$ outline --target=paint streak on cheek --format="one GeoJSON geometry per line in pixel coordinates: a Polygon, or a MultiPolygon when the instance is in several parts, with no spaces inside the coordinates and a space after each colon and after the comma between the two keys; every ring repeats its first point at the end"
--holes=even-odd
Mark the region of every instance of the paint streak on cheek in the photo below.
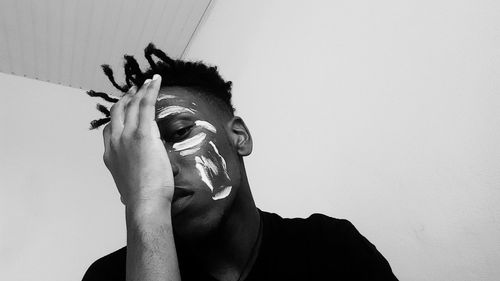
{"type": "Polygon", "coordinates": [[[232,187],[228,184],[230,181],[227,171],[222,163],[226,163],[223,158],[220,159],[208,151],[207,156],[203,155],[195,157],[196,167],[200,176],[202,180],[208,187],[212,191],[212,200],[219,200],[225,198],[230,195],[232,187]],[[219,161],[222,159],[223,162],[219,161]]]}
{"type": "Polygon", "coordinates": [[[219,200],[228,197],[230,194],[232,187],[230,184],[230,178],[228,174],[225,159],[220,155],[214,142],[209,140],[210,147],[207,151],[206,156],[201,156],[197,162],[197,168],[202,178],[206,182],[209,187],[211,186],[213,200],[219,200]]]}
{"type": "Polygon", "coordinates": [[[219,173],[216,165],[212,160],[207,158],[204,156],[197,156],[195,157],[196,167],[200,175],[202,180],[209,188],[213,193],[214,189],[212,182],[212,178],[219,173]]]}
{"type": "MultiPolygon", "coordinates": [[[[212,200],[218,200],[223,199],[229,196],[232,189],[230,182],[230,178],[227,171],[227,167],[225,159],[220,154],[214,142],[210,140],[208,143],[210,145],[203,146],[206,148],[201,154],[200,149],[206,142],[206,134],[203,131],[195,136],[173,145],[174,151],[179,152],[181,156],[195,155],[194,160],[196,168],[201,179],[210,190],[212,195],[212,200]]],[[[212,133],[216,133],[217,131],[215,127],[207,121],[198,120],[194,122],[196,126],[203,128],[212,133]]]]}
{"type": "Polygon", "coordinates": [[[216,154],[217,154],[221,161],[222,167],[226,177],[229,179],[230,179],[227,171],[227,167],[225,159],[221,156],[217,148],[213,142],[211,140],[209,143],[213,148],[216,154]]]}

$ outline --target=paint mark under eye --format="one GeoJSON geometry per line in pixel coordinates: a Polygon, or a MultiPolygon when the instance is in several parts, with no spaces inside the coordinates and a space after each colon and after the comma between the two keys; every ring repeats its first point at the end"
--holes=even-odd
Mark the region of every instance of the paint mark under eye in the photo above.
{"type": "Polygon", "coordinates": [[[189,113],[193,114],[197,111],[196,110],[179,106],[169,106],[165,108],[158,111],[157,119],[165,118],[166,117],[173,114],[184,113],[189,113]]]}
{"type": "Polygon", "coordinates": [[[215,127],[210,123],[206,121],[198,120],[196,122],[195,120],[195,125],[202,127],[214,133],[218,132],[217,131],[215,127]]]}
{"type": "Polygon", "coordinates": [[[173,144],[173,148],[175,151],[179,151],[192,149],[199,145],[205,139],[206,135],[205,133],[200,133],[190,138],[180,142],[173,144]]]}
{"type": "Polygon", "coordinates": [[[227,178],[230,179],[227,171],[227,168],[225,160],[220,154],[214,143],[211,141],[209,142],[211,146],[212,146],[217,155],[220,157],[223,169],[224,172],[227,178]]]}
{"type": "Polygon", "coordinates": [[[212,197],[213,200],[218,200],[222,199],[226,197],[230,194],[232,187],[233,186],[227,186],[225,187],[214,195],[212,197]]]}
{"type": "Polygon", "coordinates": [[[180,155],[183,156],[185,156],[193,154],[199,150],[201,148],[199,147],[194,147],[196,148],[188,149],[180,151],[180,155]]]}

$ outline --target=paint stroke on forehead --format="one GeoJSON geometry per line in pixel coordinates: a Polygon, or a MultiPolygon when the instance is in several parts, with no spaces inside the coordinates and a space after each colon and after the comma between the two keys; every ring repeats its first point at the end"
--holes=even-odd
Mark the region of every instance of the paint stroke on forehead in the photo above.
{"type": "Polygon", "coordinates": [[[213,148],[217,155],[220,157],[223,169],[225,174],[228,179],[230,179],[227,171],[227,166],[225,160],[220,154],[217,148],[213,142],[211,141],[209,142],[210,144],[213,148]]]}
{"type": "Polygon", "coordinates": [[[202,127],[214,133],[218,132],[217,131],[215,127],[210,123],[206,121],[198,120],[196,122],[195,120],[195,125],[202,127]]]}
{"type": "Polygon", "coordinates": [[[168,95],[163,95],[157,98],[157,102],[165,99],[173,99],[178,97],[174,95],[170,95],[166,94],[168,95]]]}
{"type": "Polygon", "coordinates": [[[179,151],[191,149],[195,148],[197,146],[202,143],[206,136],[206,134],[202,132],[192,137],[180,142],[173,144],[173,148],[175,151],[179,151]]]}
{"type": "Polygon", "coordinates": [[[197,111],[196,110],[179,106],[168,106],[164,108],[159,110],[157,118],[158,119],[164,118],[168,116],[173,114],[184,113],[189,113],[193,114],[197,111]]]}

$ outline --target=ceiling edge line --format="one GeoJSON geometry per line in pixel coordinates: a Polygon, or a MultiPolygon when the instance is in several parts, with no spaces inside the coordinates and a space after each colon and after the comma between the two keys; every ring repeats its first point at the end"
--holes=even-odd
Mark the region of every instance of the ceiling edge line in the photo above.
{"type": "Polygon", "coordinates": [[[205,9],[202,14],[188,41],[182,52],[180,56],[180,59],[183,59],[185,54],[193,39],[201,24],[205,17],[207,12],[213,1],[214,0],[209,0],[209,2],[205,8],[205,9]]]}

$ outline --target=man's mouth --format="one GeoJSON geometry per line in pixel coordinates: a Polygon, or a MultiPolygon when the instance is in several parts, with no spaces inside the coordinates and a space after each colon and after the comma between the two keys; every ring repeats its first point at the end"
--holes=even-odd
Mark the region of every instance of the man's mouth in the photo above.
{"type": "Polygon", "coordinates": [[[185,188],[176,186],[174,190],[173,198],[173,202],[174,202],[179,199],[184,197],[191,196],[194,192],[185,188]]]}
{"type": "Polygon", "coordinates": [[[175,215],[182,211],[189,203],[190,199],[192,199],[192,194],[193,196],[194,192],[188,189],[180,187],[175,187],[174,192],[172,203],[172,215],[175,215]]]}

